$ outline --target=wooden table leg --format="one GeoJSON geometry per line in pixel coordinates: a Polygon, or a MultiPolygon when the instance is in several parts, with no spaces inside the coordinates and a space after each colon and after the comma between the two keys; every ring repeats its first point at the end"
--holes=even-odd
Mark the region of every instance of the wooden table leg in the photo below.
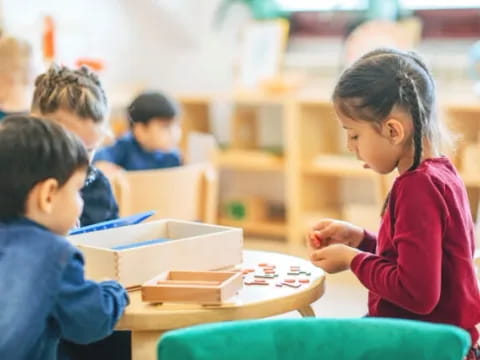
{"type": "Polygon", "coordinates": [[[303,318],[304,317],[315,317],[315,314],[311,305],[308,305],[298,309],[297,310],[303,318]]]}
{"type": "Polygon", "coordinates": [[[132,360],[157,360],[157,344],[161,336],[165,332],[157,331],[132,331],[132,360]]]}

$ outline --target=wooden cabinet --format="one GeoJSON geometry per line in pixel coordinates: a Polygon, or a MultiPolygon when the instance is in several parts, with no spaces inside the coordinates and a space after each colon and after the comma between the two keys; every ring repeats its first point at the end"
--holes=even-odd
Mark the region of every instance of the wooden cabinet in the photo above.
{"type": "MultiPolygon", "coordinates": [[[[285,209],[284,217],[253,219],[237,219],[227,218],[222,208],[223,203],[219,203],[219,222],[228,225],[243,227],[247,234],[264,236],[285,237],[291,244],[303,242],[307,229],[324,216],[347,220],[375,231],[379,224],[382,207],[396,174],[382,176],[363,168],[363,164],[347,151],[345,131],[339,126],[330,99],[301,96],[270,96],[259,93],[244,93],[215,96],[185,96],[179,98],[183,108],[182,128],[185,138],[190,131],[212,132],[210,108],[213,101],[227,101],[232,104],[233,110],[230,117],[224,119],[229,125],[230,130],[227,145],[217,153],[214,160],[219,168],[230,172],[230,179],[220,175],[220,188],[225,181],[234,186],[231,173],[251,173],[251,186],[255,187],[256,179],[267,173],[283,182],[280,195],[285,209]],[[275,106],[279,114],[273,126],[279,127],[282,133],[281,148],[274,151],[260,146],[258,132],[259,110],[266,106],[275,106]]],[[[441,108],[451,128],[461,136],[458,147],[458,152],[453,158],[468,186],[474,212],[476,214],[480,185],[480,100],[466,105],[447,103],[441,108]]]]}

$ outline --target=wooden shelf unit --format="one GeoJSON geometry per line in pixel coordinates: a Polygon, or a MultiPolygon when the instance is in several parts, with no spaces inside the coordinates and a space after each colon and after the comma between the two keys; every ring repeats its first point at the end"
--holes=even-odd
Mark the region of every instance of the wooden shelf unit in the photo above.
{"type": "MultiPolygon", "coordinates": [[[[201,131],[210,132],[208,124],[209,105],[212,100],[223,99],[248,110],[240,114],[234,115],[230,122],[248,124],[255,121],[251,110],[256,107],[275,105],[280,106],[282,115],[279,124],[283,131],[283,156],[276,156],[254,148],[254,137],[231,141],[234,146],[216,156],[215,161],[218,167],[253,172],[273,172],[285,180],[285,196],[286,218],[285,222],[266,222],[236,221],[220,217],[219,222],[227,225],[243,227],[247,234],[280,236],[284,235],[289,243],[302,243],[309,227],[323,217],[333,217],[348,220],[360,221],[359,225],[369,226],[379,223],[379,215],[395,175],[381,176],[368,169],[364,169],[361,162],[355,159],[354,155],[348,153],[346,147],[346,135],[336,119],[331,101],[327,98],[308,96],[271,96],[259,93],[242,93],[238,92],[219,96],[193,96],[180,98],[183,108],[183,134],[187,136],[189,131],[201,131]],[[356,196],[363,195],[363,201],[357,202],[345,199],[345,193],[356,196]]],[[[453,160],[461,173],[468,188],[472,203],[472,211],[475,215],[480,197],[480,172],[473,173],[462,168],[462,150],[465,143],[480,144],[480,99],[478,102],[458,103],[445,103],[441,109],[450,127],[462,137],[457,155],[453,156],[453,160]]]]}
{"type": "Polygon", "coordinates": [[[255,235],[279,237],[286,237],[287,226],[285,221],[274,220],[257,222],[243,221],[233,220],[222,216],[219,220],[219,224],[227,226],[235,227],[239,227],[243,228],[245,232],[251,234],[255,235]]]}
{"type": "Polygon", "coordinates": [[[252,150],[224,150],[219,152],[215,155],[214,162],[220,167],[251,171],[283,171],[285,166],[283,157],[271,154],[264,151],[252,150]]]}
{"type": "Polygon", "coordinates": [[[453,156],[451,156],[467,188],[473,217],[478,220],[480,216],[478,211],[480,202],[480,98],[466,98],[465,101],[448,102],[440,111],[448,126],[453,133],[456,141],[453,156]],[[478,149],[472,152],[472,150],[478,149]]]}

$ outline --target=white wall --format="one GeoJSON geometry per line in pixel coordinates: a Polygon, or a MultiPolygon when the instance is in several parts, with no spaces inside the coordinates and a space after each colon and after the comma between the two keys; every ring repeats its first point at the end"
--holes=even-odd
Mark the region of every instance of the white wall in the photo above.
{"type": "Polygon", "coordinates": [[[114,101],[123,102],[131,96],[128,90],[139,86],[153,87],[173,92],[219,91],[230,88],[232,84],[233,63],[239,44],[238,32],[249,17],[248,11],[239,5],[229,13],[223,26],[217,29],[213,25],[214,15],[220,0],[18,0],[2,0],[2,17],[6,31],[30,40],[39,52],[41,47],[42,16],[52,15],[56,23],[57,31],[57,61],[72,66],[78,57],[88,57],[99,58],[105,61],[106,67],[101,76],[114,101]]]}

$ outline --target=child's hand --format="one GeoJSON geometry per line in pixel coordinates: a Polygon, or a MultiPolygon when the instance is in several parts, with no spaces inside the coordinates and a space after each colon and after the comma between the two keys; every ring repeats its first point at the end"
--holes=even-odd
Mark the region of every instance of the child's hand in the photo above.
{"type": "Polygon", "coordinates": [[[344,244],[350,247],[357,248],[363,239],[364,233],[362,228],[347,222],[331,219],[322,219],[315,225],[307,236],[307,240],[309,247],[316,249],[320,249],[333,244],[344,244]]]}
{"type": "Polygon", "coordinates": [[[361,251],[342,244],[334,244],[319,250],[314,251],[311,255],[311,260],[314,265],[321,268],[328,273],[337,273],[346,270],[348,270],[353,259],[361,251]]]}

